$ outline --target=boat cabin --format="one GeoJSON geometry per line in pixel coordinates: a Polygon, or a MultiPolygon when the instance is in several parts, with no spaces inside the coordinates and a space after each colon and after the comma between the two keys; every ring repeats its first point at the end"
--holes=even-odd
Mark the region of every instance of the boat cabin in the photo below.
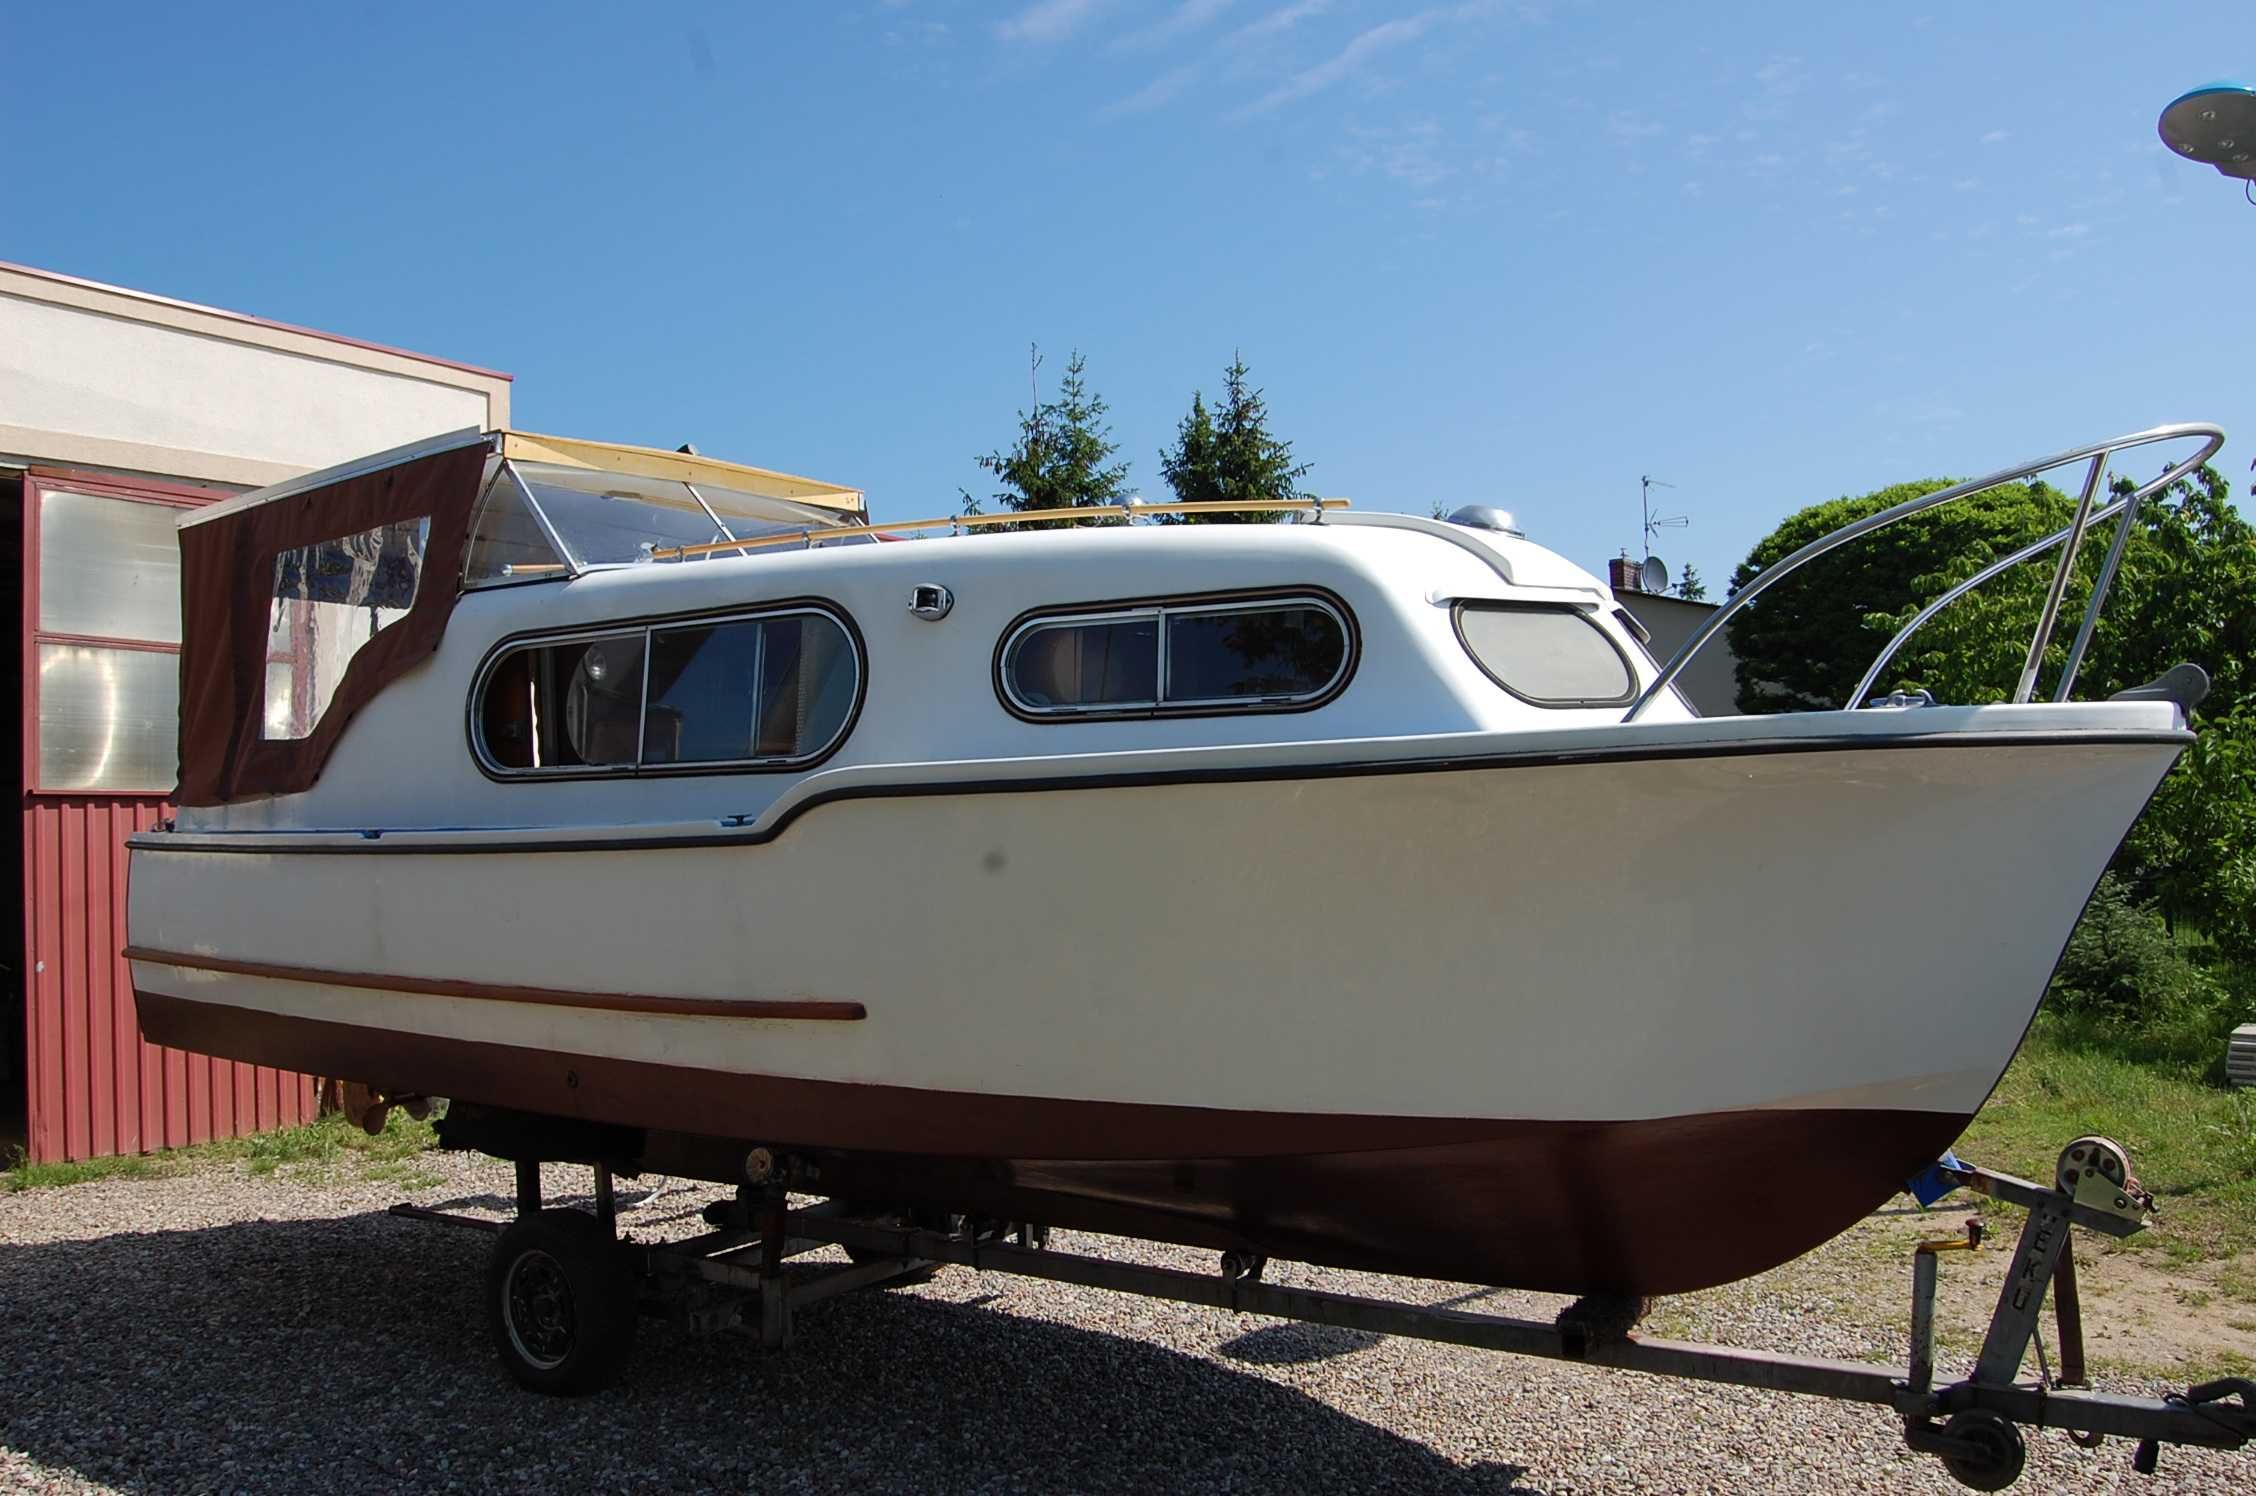
{"type": "MultiPolygon", "coordinates": [[[[1345,511],[1341,500],[1294,500],[1237,524],[1180,524],[1184,504],[870,524],[858,490],[697,456],[511,432],[467,431],[315,473],[188,514],[180,522],[185,588],[180,820],[182,830],[341,833],[753,823],[813,774],[973,761],[1036,764],[1085,756],[1616,724],[1658,674],[1636,624],[1597,578],[1523,538],[1493,511],[1468,512],[1469,524],[1345,511]]],[[[1672,697],[1652,702],[1645,719],[1681,720],[1690,710],[1672,697]]]]}

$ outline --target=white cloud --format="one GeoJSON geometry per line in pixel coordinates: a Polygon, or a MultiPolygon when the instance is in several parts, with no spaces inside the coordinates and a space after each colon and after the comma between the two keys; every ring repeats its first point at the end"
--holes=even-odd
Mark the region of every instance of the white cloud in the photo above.
{"type": "Polygon", "coordinates": [[[2090,224],[2081,222],[2076,222],[2058,226],[2048,231],[2048,237],[2056,239],[2076,239],[2090,234],[2090,224]]]}
{"type": "Polygon", "coordinates": [[[2004,129],[1994,129],[1980,137],[1980,144],[1989,145],[2002,143],[2010,138],[2010,132],[2004,129]]]}
{"type": "MultiPolygon", "coordinates": [[[[890,27],[884,33],[884,40],[888,45],[899,46],[920,44],[928,47],[941,45],[949,37],[950,29],[948,23],[936,21],[907,21],[902,24],[890,27]]],[[[895,9],[905,8],[905,0],[903,4],[895,5],[895,9]]]]}
{"type": "Polygon", "coordinates": [[[1183,92],[1199,75],[1203,65],[1195,61],[1158,75],[1133,93],[1112,103],[1099,111],[1099,117],[1113,117],[1144,112],[1161,107],[1183,92]]]}
{"type": "Polygon", "coordinates": [[[1140,50],[1158,47],[1209,25],[1233,4],[1235,0],[1182,0],[1165,17],[1152,24],[1121,36],[1111,45],[1120,50],[1140,50]]]}
{"type": "Polygon", "coordinates": [[[1443,158],[1446,139],[1439,121],[1429,116],[1394,128],[1349,128],[1347,141],[1338,152],[1347,169],[1356,174],[1377,170],[1389,178],[1425,194],[1459,173],[1459,168],[1443,158]]]}
{"type": "Polygon", "coordinates": [[[1227,40],[1233,43],[1253,41],[1281,34],[1295,27],[1303,20],[1325,13],[1332,8],[1333,0],[1295,0],[1231,32],[1227,40]]]}
{"type": "Polygon", "coordinates": [[[1098,10],[1098,0],[1037,0],[1013,17],[996,25],[996,33],[1002,41],[1046,44],[1064,40],[1091,18],[1098,10]]]}
{"type": "Polygon", "coordinates": [[[1609,116],[1606,127],[1608,135],[1619,144],[1632,145],[1661,134],[1663,129],[1659,123],[1630,111],[1616,111],[1609,116]]]}
{"type": "Polygon", "coordinates": [[[1792,98],[1802,90],[1809,73],[1801,57],[1783,56],[1772,59],[1756,70],[1754,77],[1758,86],[1754,95],[1742,104],[1741,113],[1748,119],[1769,120],[1782,118],[1787,112],[1792,98]]]}
{"type": "Polygon", "coordinates": [[[1262,113],[1326,90],[1358,73],[1370,59],[1390,49],[1419,39],[1445,14],[1440,9],[1432,9],[1404,18],[1384,23],[1359,33],[1331,58],[1299,72],[1239,113],[1262,113]]]}

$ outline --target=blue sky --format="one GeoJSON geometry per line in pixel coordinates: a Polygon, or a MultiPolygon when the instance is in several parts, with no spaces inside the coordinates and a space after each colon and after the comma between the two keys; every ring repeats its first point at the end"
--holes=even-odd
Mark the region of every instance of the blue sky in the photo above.
{"type": "Polygon", "coordinates": [[[2256,74],[2256,7],[2236,3],[1716,6],[1263,0],[869,0],[785,6],[13,6],[0,24],[11,79],[0,95],[0,257],[511,370],[520,426],[701,450],[865,486],[880,517],[946,512],[1027,400],[1026,345],[1085,352],[1141,491],[1165,498],[1155,455],[1188,402],[1241,349],[1320,491],[1391,509],[1479,501],[1515,508],[1533,536],[1592,566],[1637,540],[1638,474],[1666,478],[1694,525],[1661,546],[1717,583],[1775,519],[1805,502],[1922,475],[1968,472],[2167,419],[2211,419],[2245,428],[2224,459],[2244,474],[2256,439],[2256,213],[2233,182],[2167,155],[2153,129],[2161,105],[2198,82],[2256,74]]]}

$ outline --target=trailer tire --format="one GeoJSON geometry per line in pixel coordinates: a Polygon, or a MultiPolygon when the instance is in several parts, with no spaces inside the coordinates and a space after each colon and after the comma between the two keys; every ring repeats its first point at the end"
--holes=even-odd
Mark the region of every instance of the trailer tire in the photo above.
{"type": "Polygon", "coordinates": [[[1971,1490],[1993,1492],[2006,1489],[2021,1475],[2026,1459],[2026,1444],[2017,1426],[1988,1409],[1970,1408],[1953,1415],[1942,1430],[1946,1436],[1971,1443],[1978,1452],[1942,1455],[1945,1466],[1954,1479],[1971,1490]]]}
{"type": "Polygon", "coordinates": [[[575,1210],[551,1209],[520,1217],[502,1232],[489,1262],[486,1281],[489,1326],[499,1358],[514,1379],[529,1390],[554,1395],[577,1395],[599,1390],[617,1378],[631,1349],[638,1316],[627,1254],[606,1225],[593,1216],[575,1210]]]}

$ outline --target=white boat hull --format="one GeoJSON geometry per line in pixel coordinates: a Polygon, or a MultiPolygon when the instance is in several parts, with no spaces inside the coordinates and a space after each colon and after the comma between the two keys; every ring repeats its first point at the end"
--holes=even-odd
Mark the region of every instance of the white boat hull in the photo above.
{"type": "Polygon", "coordinates": [[[246,851],[241,837],[152,836],[134,847],[131,936],[151,1037],[274,1064],[631,1127],[953,1163],[958,1188],[1057,1219],[1233,1242],[1320,1260],[1539,1287],[1670,1291],[1760,1270],[1837,1232],[1953,1139],[2009,1061],[2091,885],[2183,743],[2178,731],[1991,731],[1883,739],[1805,734],[1702,747],[1694,723],[1638,752],[1485,753],[1464,738],[1348,760],[1190,773],[1053,773],[1036,785],[945,778],[807,804],[721,844],[537,843],[439,834],[246,851]],[[1743,1191],[1781,1148],[1814,1166],[1798,1200],[1750,1210],[1743,1191]]]}

